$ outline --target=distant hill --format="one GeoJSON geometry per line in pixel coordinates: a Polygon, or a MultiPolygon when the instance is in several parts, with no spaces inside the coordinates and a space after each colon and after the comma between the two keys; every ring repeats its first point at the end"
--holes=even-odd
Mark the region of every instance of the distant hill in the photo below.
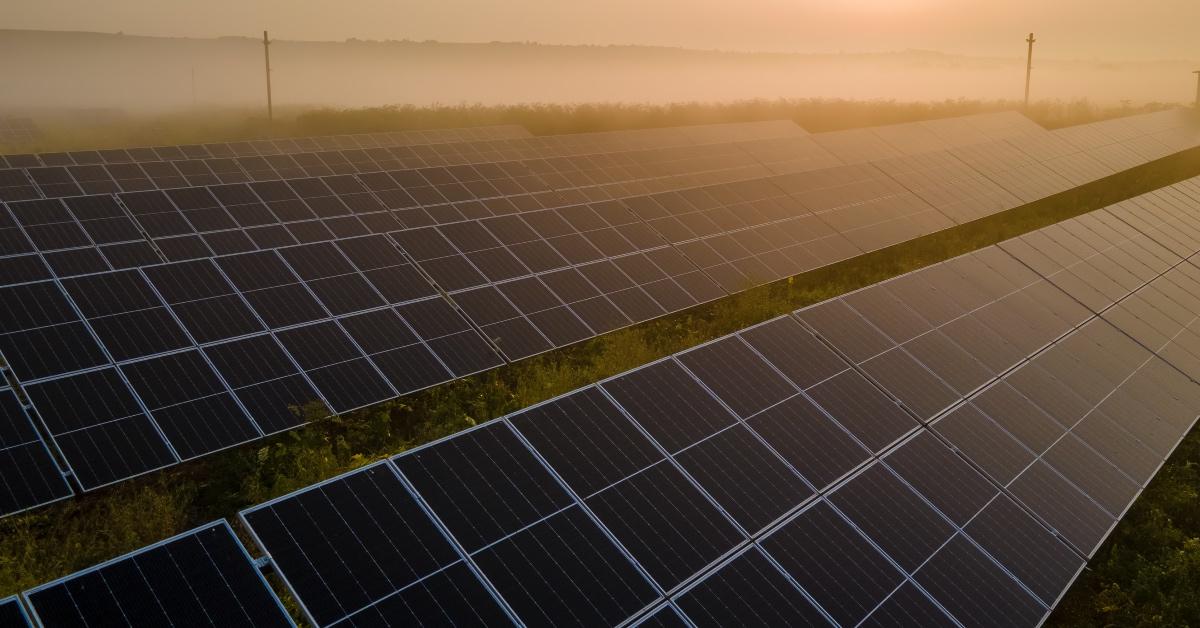
{"type": "MultiPolygon", "coordinates": [[[[1020,97],[1025,60],[967,57],[917,50],[888,53],[787,54],[722,52],[639,46],[564,46],[527,43],[458,43],[395,41],[308,42],[277,40],[271,48],[276,102],[281,104],[351,106],[390,104],[631,101],[648,102],[793,97],[881,98],[907,100],[1020,97]]],[[[96,33],[0,30],[0,111],[40,107],[145,110],[190,107],[194,100],[201,105],[258,105],[264,99],[262,41],[248,37],[205,39],[168,38],[96,33]]],[[[1193,63],[1178,61],[1128,64],[1038,59],[1034,87],[1037,98],[1088,98],[1099,101],[1183,101],[1191,98],[1193,63]]]]}

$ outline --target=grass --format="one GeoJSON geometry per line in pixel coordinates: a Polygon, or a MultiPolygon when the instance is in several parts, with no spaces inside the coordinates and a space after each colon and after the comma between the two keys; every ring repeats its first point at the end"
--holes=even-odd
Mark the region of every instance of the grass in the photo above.
{"type": "MultiPolygon", "coordinates": [[[[1200,174],[1199,150],[1177,155],[1035,203],[741,293],[722,300],[344,416],[316,420],[311,425],[250,446],[230,450],[0,521],[0,598],[219,518],[234,518],[238,510],[429,441],[792,310],[1200,174]]],[[[1079,600],[1100,585],[1086,578],[1064,603],[1065,623],[1087,617],[1088,600],[1079,600]]],[[[1162,476],[1175,478],[1177,463],[1172,458],[1162,476]]],[[[1152,489],[1137,506],[1157,495],[1152,489]]],[[[1193,434],[1189,452],[1199,449],[1193,434]]]]}

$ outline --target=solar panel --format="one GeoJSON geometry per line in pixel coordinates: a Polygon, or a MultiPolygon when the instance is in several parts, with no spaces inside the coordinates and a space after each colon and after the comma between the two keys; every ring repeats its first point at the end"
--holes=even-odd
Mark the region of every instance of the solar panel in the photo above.
{"type": "Polygon", "coordinates": [[[906,571],[913,571],[954,534],[955,528],[898,477],[883,465],[874,465],[864,470],[833,491],[829,498],[830,502],[856,526],[878,544],[881,549],[906,571]]]}
{"type": "Polygon", "coordinates": [[[737,417],[726,409],[675,361],[667,359],[605,382],[600,385],[667,452],[677,452],[737,422],[737,417]]]}
{"type": "Polygon", "coordinates": [[[16,595],[0,600],[0,622],[7,626],[12,626],[16,628],[24,626],[30,626],[29,618],[16,595]]]}
{"type": "Polygon", "coordinates": [[[678,454],[676,460],[745,531],[752,533],[761,531],[785,515],[793,505],[804,501],[814,494],[813,488],[753,430],[742,426],[734,426],[717,434],[678,454]]]}
{"type": "Polygon", "coordinates": [[[0,515],[11,514],[71,496],[73,491],[66,481],[46,444],[38,433],[32,420],[26,412],[16,394],[10,389],[0,387],[0,488],[0,515]]]}
{"type": "Polygon", "coordinates": [[[912,625],[949,627],[958,625],[926,593],[909,581],[896,590],[865,619],[862,625],[874,628],[889,626],[899,626],[912,625]]]}
{"type": "Polygon", "coordinates": [[[53,375],[71,372],[102,365],[108,361],[101,347],[93,337],[60,287],[55,282],[41,282],[0,288],[5,303],[10,304],[0,324],[0,351],[16,376],[24,382],[29,382],[53,375]]]}
{"type": "Polygon", "coordinates": [[[1039,625],[1050,612],[963,535],[954,537],[917,572],[914,579],[960,621],[974,625],[993,626],[1014,625],[1039,625]],[[996,608],[1003,609],[1003,616],[995,612],[996,608]]]}
{"type": "Polygon", "coordinates": [[[178,458],[155,423],[139,403],[126,382],[113,367],[24,385],[24,390],[46,427],[48,434],[64,457],[74,476],[86,491],[177,463],[178,458]]]}
{"type": "Polygon", "coordinates": [[[380,463],[321,484],[301,496],[269,502],[241,514],[260,544],[266,548],[272,561],[311,621],[323,626],[360,611],[376,600],[410,587],[463,561],[458,553],[401,482],[389,464],[380,463]]]}
{"type": "Polygon", "coordinates": [[[577,506],[572,506],[513,535],[471,556],[521,621],[527,624],[554,625],[569,622],[615,624],[655,602],[657,592],[587,514],[577,506]]]}
{"type": "Polygon", "coordinates": [[[689,625],[683,618],[680,612],[673,606],[669,604],[664,604],[632,625],[650,628],[658,627],[663,628],[682,628],[689,625]]]}
{"type": "Polygon", "coordinates": [[[396,459],[396,466],[450,533],[469,552],[473,552],[569,506],[572,501],[570,496],[504,423],[491,423],[452,439],[415,450],[396,459]]]}
{"type": "Polygon", "coordinates": [[[809,600],[795,584],[755,547],[751,547],[675,598],[680,609],[697,625],[732,625],[739,624],[805,626],[828,626],[830,621],[809,600]]]}
{"type": "Polygon", "coordinates": [[[23,593],[39,625],[164,624],[195,624],[261,626],[293,626],[293,622],[226,522],[212,523],[23,593]]]}
{"type": "Polygon", "coordinates": [[[31,118],[14,116],[2,116],[0,120],[0,142],[12,145],[24,145],[36,142],[41,134],[37,126],[31,118]]]}

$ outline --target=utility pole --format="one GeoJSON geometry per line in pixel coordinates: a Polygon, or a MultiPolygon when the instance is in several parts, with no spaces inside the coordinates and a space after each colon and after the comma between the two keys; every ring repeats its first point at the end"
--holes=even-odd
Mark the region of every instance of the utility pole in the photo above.
{"type": "Polygon", "coordinates": [[[1028,45],[1027,58],[1027,67],[1025,87],[1024,106],[1028,111],[1030,94],[1030,87],[1032,64],[1032,57],[1033,45],[1035,42],[1034,33],[1031,32],[1026,40],[1028,45]]]}
{"type": "Polygon", "coordinates": [[[271,85],[271,70],[269,50],[270,41],[268,37],[268,32],[264,29],[263,36],[263,40],[265,60],[268,120],[269,124],[273,122],[273,109],[271,85]]]}
{"type": "Polygon", "coordinates": [[[1195,106],[1200,110],[1200,70],[1192,72],[1197,75],[1197,85],[1195,106]]]}

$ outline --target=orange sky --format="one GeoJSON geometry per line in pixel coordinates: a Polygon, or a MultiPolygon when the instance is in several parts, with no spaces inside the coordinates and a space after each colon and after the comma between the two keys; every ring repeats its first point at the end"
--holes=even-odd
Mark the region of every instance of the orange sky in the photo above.
{"type": "Polygon", "coordinates": [[[436,39],[446,41],[528,41],[595,44],[628,43],[723,49],[816,52],[892,50],[914,48],[978,55],[1021,56],[1023,33],[1037,30],[1041,55],[1059,58],[1131,59],[1200,58],[1200,0],[1147,0],[1140,2],[1115,2],[1111,0],[573,0],[0,0],[0,27],[16,29],[87,30],[136,34],[193,36],[250,35],[269,27],[274,37],[292,39],[436,39]]]}

